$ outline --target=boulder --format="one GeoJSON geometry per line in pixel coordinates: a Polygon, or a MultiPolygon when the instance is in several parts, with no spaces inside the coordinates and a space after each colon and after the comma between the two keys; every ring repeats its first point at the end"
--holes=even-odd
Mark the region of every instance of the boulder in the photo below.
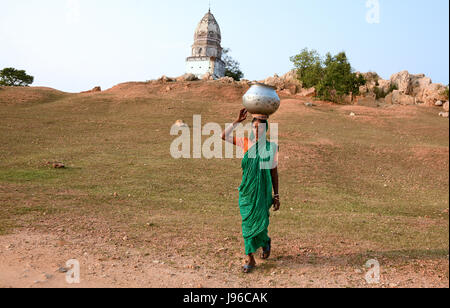
{"type": "Polygon", "coordinates": [[[196,76],[196,75],[190,73],[186,73],[188,74],[185,74],[177,78],[176,77],[176,81],[180,82],[185,81],[195,81],[199,79],[196,76]]]}
{"type": "Polygon", "coordinates": [[[392,84],[390,80],[386,80],[380,79],[378,81],[378,88],[382,90],[384,93],[388,93],[388,92],[390,89],[392,84]]]}
{"type": "Polygon", "coordinates": [[[182,120],[178,120],[175,122],[175,126],[180,127],[188,127],[188,125],[182,120]]]}
{"type": "Polygon", "coordinates": [[[444,103],[441,101],[437,101],[435,104],[435,106],[441,107],[441,105],[442,107],[444,103]]]}
{"type": "Polygon", "coordinates": [[[393,93],[391,93],[387,95],[384,100],[386,104],[392,105],[393,103],[393,93]]]}
{"type": "Polygon", "coordinates": [[[219,79],[220,82],[225,83],[234,83],[234,79],[231,77],[223,77],[219,79]]]}
{"type": "Polygon", "coordinates": [[[308,89],[302,88],[297,95],[297,96],[304,97],[313,97],[317,95],[316,93],[316,89],[314,88],[310,88],[308,89]]]}
{"type": "Polygon", "coordinates": [[[449,112],[442,112],[438,115],[444,118],[449,118],[449,112]]]}
{"type": "Polygon", "coordinates": [[[360,106],[371,107],[378,107],[378,104],[376,100],[376,97],[372,96],[367,96],[365,97],[359,97],[356,102],[356,104],[360,106]]]}
{"type": "Polygon", "coordinates": [[[298,80],[297,70],[294,69],[285,74],[286,75],[281,76],[281,80],[284,81],[287,86],[291,85],[295,85],[299,87],[300,88],[302,87],[302,83],[298,80]]]}
{"type": "Polygon", "coordinates": [[[409,95],[405,94],[399,90],[394,90],[392,93],[392,104],[407,105],[412,105],[416,104],[416,99],[413,97],[409,95]]]}
{"type": "Polygon", "coordinates": [[[204,81],[214,80],[214,78],[212,74],[208,72],[202,77],[203,82],[204,81]]]}
{"type": "Polygon", "coordinates": [[[162,77],[158,79],[158,81],[163,82],[171,82],[175,81],[175,79],[167,77],[168,76],[163,75],[162,77]]]}
{"type": "Polygon", "coordinates": [[[100,86],[97,86],[92,89],[88,91],[80,92],[83,93],[93,93],[100,92],[102,91],[100,86]]]}
{"type": "Polygon", "coordinates": [[[443,108],[445,112],[449,112],[449,101],[448,101],[443,104],[443,108]]]}
{"type": "Polygon", "coordinates": [[[411,80],[411,76],[407,70],[400,72],[395,74],[391,76],[390,80],[393,85],[397,86],[398,90],[399,91],[404,94],[408,95],[412,93],[411,80]]]}
{"type": "Polygon", "coordinates": [[[281,78],[276,74],[272,77],[269,77],[262,81],[264,84],[274,87],[279,91],[280,91],[285,89],[285,83],[283,79],[281,78]]]}
{"type": "Polygon", "coordinates": [[[433,106],[437,103],[436,102],[440,100],[445,101],[446,99],[445,95],[443,93],[445,89],[445,87],[441,84],[430,84],[425,88],[421,94],[417,96],[417,100],[421,103],[423,103],[428,106],[433,106]]]}

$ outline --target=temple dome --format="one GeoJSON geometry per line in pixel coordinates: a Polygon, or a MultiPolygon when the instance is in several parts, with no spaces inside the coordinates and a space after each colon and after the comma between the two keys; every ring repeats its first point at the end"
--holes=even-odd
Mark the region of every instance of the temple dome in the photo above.
{"type": "Polygon", "coordinates": [[[220,46],[221,40],[221,31],[219,25],[214,16],[209,10],[202,19],[198,25],[195,32],[194,39],[195,43],[200,43],[205,41],[214,42],[220,46]]]}
{"type": "Polygon", "coordinates": [[[207,75],[211,76],[215,79],[217,79],[225,76],[226,65],[222,59],[221,32],[219,25],[211,11],[208,11],[201,20],[195,31],[194,38],[194,43],[192,46],[192,55],[186,59],[186,73],[193,74],[199,78],[202,78],[207,75]]]}

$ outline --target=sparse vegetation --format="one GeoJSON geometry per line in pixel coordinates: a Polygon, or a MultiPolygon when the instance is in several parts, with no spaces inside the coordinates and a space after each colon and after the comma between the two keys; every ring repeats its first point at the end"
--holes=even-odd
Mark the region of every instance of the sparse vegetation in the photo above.
{"type": "Polygon", "coordinates": [[[442,94],[446,99],[447,100],[449,100],[449,86],[447,85],[443,91],[442,94]]]}
{"type": "Polygon", "coordinates": [[[0,71],[0,86],[27,86],[31,85],[34,81],[34,77],[29,75],[27,75],[25,70],[18,70],[14,68],[6,68],[0,71]]]}
{"type": "MultiPolygon", "coordinates": [[[[250,280],[239,275],[243,250],[237,188],[242,176],[239,159],[173,159],[168,151],[174,138],[169,135],[171,124],[181,118],[192,128],[192,114],[201,114],[203,123],[228,123],[241,106],[239,100],[245,89],[232,85],[192,82],[187,92],[184,83],[174,83],[172,92],[162,94],[167,85],[159,83],[131,83],[117,89],[92,95],[74,94],[48,98],[43,89],[11,88],[0,92],[0,113],[2,117],[0,136],[0,233],[17,233],[32,227],[34,234],[55,235],[84,245],[80,251],[88,251],[91,259],[102,265],[117,264],[121,271],[140,277],[139,283],[151,285],[154,279],[140,272],[154,267],[153,260],[165,261],[169,271],[178,275],[167,283],[173,283],[183,275],[183,269],[194,261],[206,272],[200,277],[206,281],[205,274],[223,278],[221,286],[269,287],[268,277],[280,286],[366,286],[363,274],[355,274],[355,268],[360,268],[372,257],[383,263],[383,281],[394,282],[402,281],[402,286],[419,286],[423,283],[448,286],[449,215],[448,172],[449,121],[436,121],[436,111],[417,107],[403,107],[399,109],[367,109],[351,105],[365,117],[348,120],[349,107],[318,103],[314,111],[304,108],[304,100],[286,103],[271,119],[282,127],[280,166],[282,210],[272,216],[270,231],[274,243],[273,258],[260,264],[250,280]],[[9,103],[27,97],[29,90],[42,91],[44,95],[28,97],[32,102],[9,103]],[[127,252],[149,256],[138,260],[143,266],[137,269],[127,252]],[[57,170],[47,165],[47,161],[63,161],[68,169],[57,170]],[[109,263],[97,261],[96,254],[105,255],[109,263]],[[392,279],[392,275],[402,276],[399,280],[392,279]],[[329,280],[331,271],[336,279],[329,280]]],[[[91,275],[86,272],[86,278],[101,279],[98,273],[91,275]]],[[[50,244],[51,252],[60,249],[50,244]]]]}
{"type": "Polygon", "coordinates": [[[298,78],[306,88],[315,87],[319,98],[330,101],[337,102],[341,102],[344,96],[351,94],[355,95],[359,94],[359,87],[367,82],[363,75],[354,73],[344,51],[333,56],[329,52],[323,60],[318,52],[314,50],[309,51],[306,47],[300,54],[290,58],[297,70],[298,78]]]}
{"type": "Polygon", "coordinates": [[[379,99],[384,98],[395,90],[399,90],[398,89],[397,85],[391,85],[388,91],[384,91],[384,89],[377,87],[380,85],[378,84],[373,90],[376,96],[376,99],[379,99]]]}
{"type": "Polygon", "coordinates": [[[240,68],[240,63],[231,57],[229,54],[232,50],[228,48],[224,48],[222,52],[222,59],[225,63],[225,76],[233,78],[236,81],[240,81],[244,76],[244,75],[240,68]]]}

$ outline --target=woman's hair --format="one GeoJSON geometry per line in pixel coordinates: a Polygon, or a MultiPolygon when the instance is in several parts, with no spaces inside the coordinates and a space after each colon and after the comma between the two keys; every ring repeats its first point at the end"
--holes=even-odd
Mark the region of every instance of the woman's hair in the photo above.
{"type": "Polygon", "coordinates": [[[257,118],[253,118],[252,123],[252,124],[256,122],[257,121],[259,121],[261,124],[265,124],[266,126],[268,125],[268,121],[266,120],[259,119],[257,118]]]}

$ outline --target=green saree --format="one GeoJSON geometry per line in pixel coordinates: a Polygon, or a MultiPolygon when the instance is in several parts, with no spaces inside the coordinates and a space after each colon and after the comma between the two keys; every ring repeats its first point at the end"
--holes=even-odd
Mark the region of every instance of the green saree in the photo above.
{"type": "Polygon", "coordinates": [[[260,248],[265,248],[268,244],[270,240],[268,233],[270,210],[273,203],[272,194],[272,180],[270,171],[276,149],[276,144],[265,141],[255,143],[255,145],[247,151],[242,161],[243,177],[242,183],[239,189],[239,205],[242,218],[242,227],[245,246],[245,250],[247,255],[254,253],[260,248]]]}

